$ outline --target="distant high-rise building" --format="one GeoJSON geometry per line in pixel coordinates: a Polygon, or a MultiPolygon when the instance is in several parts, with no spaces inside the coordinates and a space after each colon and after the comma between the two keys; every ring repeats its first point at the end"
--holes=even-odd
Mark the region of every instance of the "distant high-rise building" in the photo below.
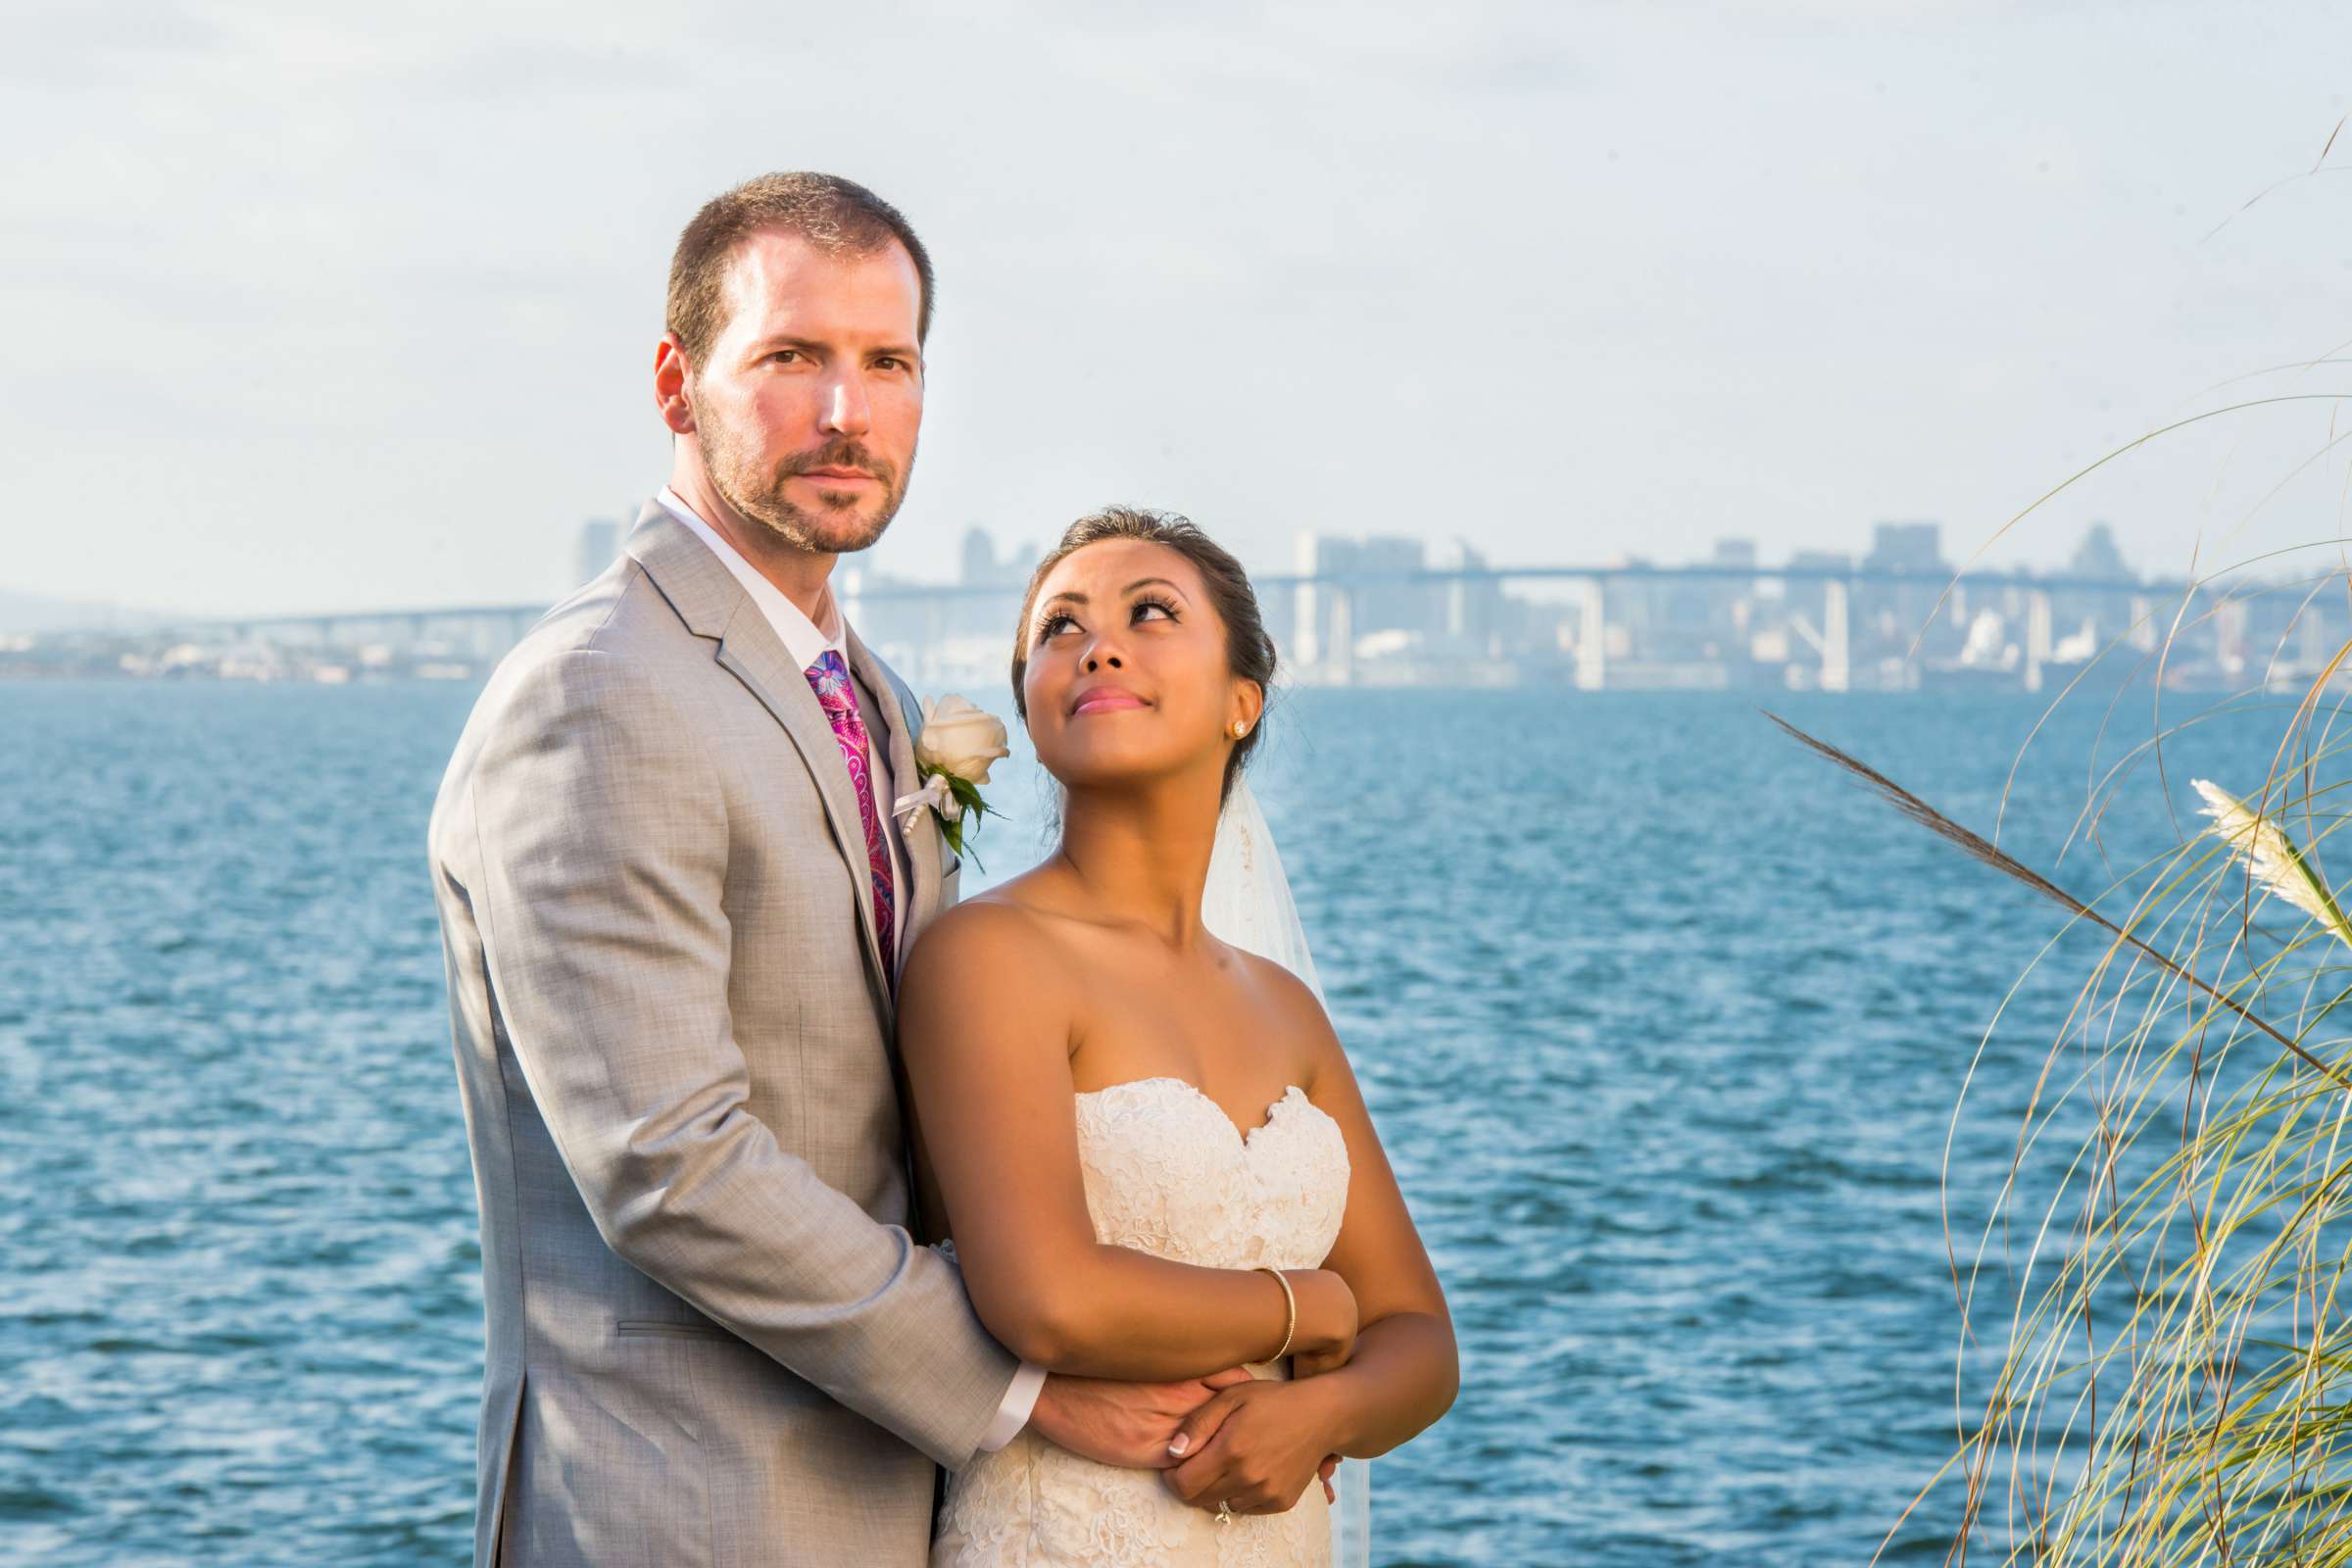
{"type": "Polygon", "coordinates": [[[1941,572],[1948,569],[1940,559],[1939,523],[1932,520],[1881,521],[1873,524],[1873,546],[1861,564],[1864,570],[1899,570],[1926,573],[1941,572]]]}
{"type": "MultiPolygon", "coordinates": [[[[1754,578],[1717,578],[1704,587],[1705,616],[1708,638],[1720,640],[1724,646],[1734,646],[1733,635],[1744,633],[1754,587],[1754,578]]],[[[1715,539],[1709,564],[1753,572],[1759,560],[1756,540],[1745,536],[1726,536],[1715,539]]]]}
{"type": "Polygon", "coordinates": [[[983,526],[975,525],[967,530],[961,545],[960,581],[967,586],[993,585],[998,579],[999,569],[993,538],[983,526]]]}
{"type": "Polygon", "coordinates": [[[993,535],[984,526],[975,524],[965,532],[960,548],[959,582],[966,586],[1023,587],[1041,553],[1025,542],[1014,545],[1000,556],[993,535]]]}
{"type": "MultiPolygon", "coordinates": [[[[1466,578],[1437,585],[1437,631],[1482,655],[1491,650],[1503,626],[1503,597],[1500,583],[1492,578],[1466,578]]],[[[1433,547],[1428,564],[1439,570],[1482,571],[1490,564],[1485,556],[1459,538],[1433,547]]]]}
{"type": "Polygon", "coordinates": [[[1381,630],[1432,631],[1440,613],[1425,584],[1394,579],[1399,575],[1424,569],[1424,543],[1418,538],[1399,536],[1343,536],[1303,531],[1298,538],[1297,568],[1300,574],[1345,579],[1353,575],[1372,580],[1325,585],[1304,582],[1298,587],[1294,655],[1302,664],[1345,660],[1351,640],[1381,630]]]}
{"type": "Polygon", "coordinates": [[[612,519],[589,519],[582,524],[577,537],[573,580],[575,586],[593,579],[612,564],[617,553],[620,534],[618,523],[612,519]]]}
{"type": "Polygon", "coordinates": [[[1902,573],[1911,580],[1857,583],[1849,605],[1853,657],[1893,661],[1894,675],[1881,674],[1882,684],[1907,688],[1915,678],[1918,659],[1944,657],[1966,632],[1969,602],[1964,594],[1942,592],[1953,569],[1940,558],[1938,523],[1930,520],[1874,522],[1872,548],[1859,564],[1863,571],[1902,573]],[[1937,641],[1921,642],[1933,630],[1937,641]],[[1931,625],[1941,614],[1940,628],[1931,625]]]}
{"type": "Polygon", "coordinates": [[[966,635],[995,635],[1010,619],[1010,612],[1038,555],[1023,544],[1000,556],[993,534],[983,525],[974,524],[963,534],[958,553],[958,583],[965,587],[984,587],[1004,590],[1002,600],[986,597],[962,599],[948,607],[940,623],[942,630],[966,635]]]}
{"type": "Polygon", "coordinates": [[[2137,576],[2125,561],[2116,544],[2110,523],[2096,520],[2087,527],[2068,564],[2067,572],[2074,576],[2122,581],[2135,581],[2137,576]]]}

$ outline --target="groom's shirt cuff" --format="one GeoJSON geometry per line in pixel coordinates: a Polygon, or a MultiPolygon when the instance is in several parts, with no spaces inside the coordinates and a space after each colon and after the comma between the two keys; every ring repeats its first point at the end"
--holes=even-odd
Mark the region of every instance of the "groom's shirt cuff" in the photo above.
{"type": "Polygon", "coordinates": [[[994,1451],[1005,1446],[1027,1424],[1047,1374],[1045,1369],[1023,1361],[1007,1389],[997,1414],[978,1444],[980,1451],[994,1451]]]}

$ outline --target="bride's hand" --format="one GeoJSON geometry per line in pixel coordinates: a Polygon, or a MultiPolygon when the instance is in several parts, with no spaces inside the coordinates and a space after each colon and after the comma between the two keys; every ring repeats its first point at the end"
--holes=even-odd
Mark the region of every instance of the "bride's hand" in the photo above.
{"type": "Polygon", "coordinates": [[[1298,1320],[1291,1344],[1294,1376],[1303,1377],[1336,1369],[1351,1357],[1359,1325],[1357,1299],[1344,1277],[1334,1271],[1319,1268],[1284,1270],[1298,1302],[1298,1320]]]}
{"type": "Polygon", "coordinates": [[[1269,1379],[1241,1384],[1220,1391],[1182,1422],[1185,1459],[1162,1473],[1165,1484],[1187,1503],[1214,1511],[1222,1501],[1234,1513],[1275,1513],[1290,1510],[1321,1480],[1330,1495],[1325,1470],[1337,1419],[1328,1398],[1311,1384],[1269,1379]]]}

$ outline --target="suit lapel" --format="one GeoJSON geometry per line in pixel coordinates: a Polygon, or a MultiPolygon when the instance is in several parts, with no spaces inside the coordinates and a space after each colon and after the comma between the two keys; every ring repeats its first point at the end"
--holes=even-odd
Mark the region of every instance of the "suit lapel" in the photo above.
{"type": "Polygon", "coordinates": [[[693,633],[716,642],[714,657],[770,712],[794,744],[817,788],[831,833],[848,868],[869,975],[886,1027],[892,1022],[891,990],[878,943],[861,817],[837,738],[803,671],[795,665],[779,636],[722,562],[658,502],[648,502],[627,541],[626,552],[644,567],[693,633]]]}
{"type": "MultiPolygon", "coordinates": [[[[911,725],[900,706],[898,683],[845,621],[844,644],[853,672],[875,696],[884,736],[868,736],[886,744],[895,794],[911,794],[920,783],[911,741],[911,725]]],[[[903,950],[911,946],[912,940],[936,913],[941,891],[941,862],[937,826],[928,808],[916,812],[911,828],[903,828],[895,814],[885,831],[897,834],[911,886],[902,903],[903,950]]],[[[888,813],[895,802],[880,800],[877,808],[888,813]]]]}

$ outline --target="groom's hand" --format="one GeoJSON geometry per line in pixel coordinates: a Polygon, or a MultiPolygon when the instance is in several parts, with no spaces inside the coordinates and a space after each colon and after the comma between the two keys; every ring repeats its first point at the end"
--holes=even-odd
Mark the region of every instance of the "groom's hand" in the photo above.
{"type": "Polygon", "coordinates": [[[1163,1469],[1180,1462],[1168,1446],[1190,1416],[1223,1389],[1255,1380],[1248,1370],[1238,1367],[1201,1378],[1152,1384],[1050,1373],[1041,1388],[1028,1424],[1043,1437],[1073,1453],[1118,1467],[1163,1469]]]}

